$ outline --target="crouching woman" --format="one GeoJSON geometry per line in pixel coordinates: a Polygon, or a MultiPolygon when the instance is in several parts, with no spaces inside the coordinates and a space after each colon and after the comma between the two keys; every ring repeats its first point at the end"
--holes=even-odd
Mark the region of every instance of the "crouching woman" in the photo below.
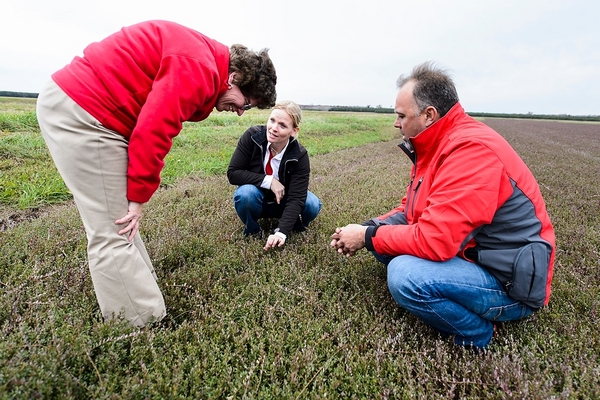
{"type": "Polygon", "coordinates": [[[297,137],[301,121],[301,108],[293,101],[283,101],[277,103],[272,109],[266,125],[253,126],[246,130],[240,139],[231,159],[227,173],[229,182],[233,185],[238,185],[233,197],[236,213],[245,225],[244,232],[245,236],[263,237],[262,229],[258,222],[259,218],[278,218],[277,226],[267,239],[264,249],[283,246],[288,235],[293,231],[304,231],[310,222],[316,218],[322,206],[320,200],[308,190],[310,171],[309,155],[304,147],[298,142],[297,137]]]}

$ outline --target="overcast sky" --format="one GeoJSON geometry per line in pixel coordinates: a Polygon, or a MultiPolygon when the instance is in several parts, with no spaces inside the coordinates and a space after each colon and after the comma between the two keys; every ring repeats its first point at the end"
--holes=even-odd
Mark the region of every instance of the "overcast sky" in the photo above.
{"type": "Polygon", "coordinates": [[[582,0],[470,0],[302,0],[298,1],[226,0],[60,0],[0,0],[0,91],[38,92],[52,73],[69,62],[91,42],[98,41],[125,26],[151,19],[166,19],[191,27],[227,45],[241,43],[255,50],[267,47],[278,73],[278,100],[289,99],[301,104],[393,107],[398,75],[409,73],[416,64],[430,60],[450,71],[456,84],[461,102],[468,112],[486,112],[588,115],[600,115],[600,0],[582,0]]]}

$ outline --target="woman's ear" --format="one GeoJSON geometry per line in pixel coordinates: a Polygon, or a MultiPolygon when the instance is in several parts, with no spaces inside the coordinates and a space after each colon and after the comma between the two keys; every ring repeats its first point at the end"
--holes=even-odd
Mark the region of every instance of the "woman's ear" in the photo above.
{"type": "Polygon", "coordinates": [[[228,80],[227,82],[229,86],[230,89],[233,83],[234,84],[235,84],[235,80],[236,72],[231,72],[233,73],[229,74],[228,80]]]}

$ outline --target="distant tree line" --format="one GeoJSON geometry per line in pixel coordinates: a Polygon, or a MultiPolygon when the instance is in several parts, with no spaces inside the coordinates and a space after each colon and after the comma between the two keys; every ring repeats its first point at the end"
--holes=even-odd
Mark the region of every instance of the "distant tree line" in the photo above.
{"type": "Polygon", "coordinates": [[[503,118],[537,119],[552,120],[561,120],[584,121],[600,121],[600,115],[579,115],[559,114],[555,115],[545,114],[535,114],[531,113],[523,114],[497,113],[489,113],[469,112],[468,114],[473,117],[503,118]]]}
{"type": "Polygon", "coordinates": [[[19,92],[5,91],[0,91],[0,97],[9,97],[30,98],[36,98],[38,97],[38,93],[19,92]]]}
{"type": "MultiPolygon", "coordinates": [[[[589,121],[600,121],[600,115],[579,115],[559,114],[555,115],[547,114],[535,114],[531,113],[523,114],[499,113],[467,112],[471,117],[494,118],[510,118],[533,119],[558,120],[589,121]]],[[[387,108],[379,106],[375,107],[368,106],[343,106],[301,105],[301,109],[344,112],[361,112],[384,113],[394,114],[394,108],[387,108]]],[[[38,98],[38,93],[20,92],[4,91],[0,91],[0,97],[38,98]]]]}
{"type": "Polygon", "coordinates": [[[357,107],[337,106],[333,106],[329,108],[329,111],[353,112],[362,112],[385,113],[394,113],[393,108],[385,108],[380,106],[374,107],[369,106],[363,107],[357,107]]]}
{"type": "MultiPolygon", "coordinates": [[[[496,113],[468,112],[469,115],[473,117],[502,118],[510,118],[533,119],[556,120],[588,121],[600,121],[600,115],[579,115],[559,114],[555,115],[547,114],[540,114],[526,113],[528,114],[496,113]]],[[[330,106],[327,111],[350,112],[363,112],[386,113],[394,113],[393,108],[375,107],[368,106],[364,107],[354,106],[330,106]]],[[[309,105],[307,109],[311,108],[309,105]]]]}

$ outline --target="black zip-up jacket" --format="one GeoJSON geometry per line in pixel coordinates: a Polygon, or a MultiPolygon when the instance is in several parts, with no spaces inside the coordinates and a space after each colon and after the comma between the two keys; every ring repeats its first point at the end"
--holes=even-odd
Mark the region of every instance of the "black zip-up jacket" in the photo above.
{"type": "MultiPolygon", "coordinates": [[[[309,183],[310,167],[309,156],[306,150],[295,138],[291,138],[287,148],[282,158],[277,179],[285,186],[284,198],[285,206],[282,216],[279,220],[278,227],[283,234],[288,235],[292,230],[305,204],[309,183]]],[[[265,194],[265,201],[275,201],[275,196],[272,191],[259,187],[266,175],[263,164],[268,142],[266,134],[266,125],[257,125],[247,129],[239,140],[238,144],[232,156],[227,173],[229,182],[234,185],[252,184],[261,189],[265,194]]]]}

